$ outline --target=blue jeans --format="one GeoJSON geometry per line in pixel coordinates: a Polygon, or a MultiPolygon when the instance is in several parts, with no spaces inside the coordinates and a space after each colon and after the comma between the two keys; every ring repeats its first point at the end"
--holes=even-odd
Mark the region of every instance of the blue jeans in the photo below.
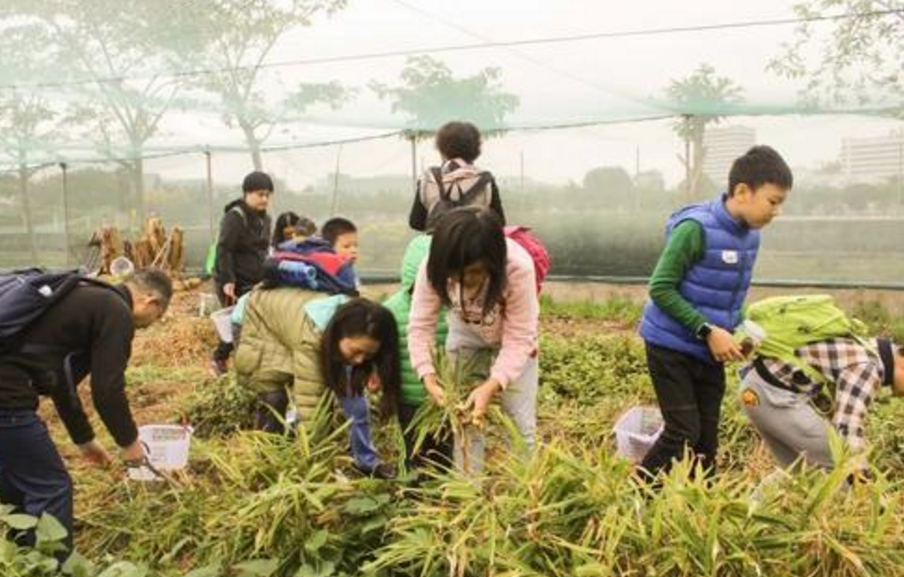
{"type": "MultiPolygon", "coordinates": [[[[370,473],[380,464],[380,457],[372,442],[369,418],[369,405],[366,397],[362,395],[340,398],[343,414],[350,423],[348,432],[349,436],[351,453],[356,465],[364,471],[370,473]]],[[[281,390],[258,394],[258,406],[255,419],[258,430],[280,434],[285,433],[285,425],[284,420],[289,402],[286,390],[281,390]]]]}
{"type": "Polygon", "coordinates": [[[348,396],[340,399],[342,404],[343,411],[347,419],[351,421],[349,432],[352,455],[358,467],[367,472],[373,471],[380,463],[379,455],[374,447],[371,439],[369,417],[369,406],[365,395],[359,396],[348,396]]]}
{"type": "MultiPolygon", "coordinates": [[[[68,531],[64,544],[68,551],[72,549],[73,529],[73,487],[71,479],[45,425],[33,410],[0,409],[0,498],[5,503],[13,505],[23,513],[37,517],[46,512],[56,518],[68,531]]],[[[34,544],[34,533],[28,533],[26,544],[34,544]]]]}

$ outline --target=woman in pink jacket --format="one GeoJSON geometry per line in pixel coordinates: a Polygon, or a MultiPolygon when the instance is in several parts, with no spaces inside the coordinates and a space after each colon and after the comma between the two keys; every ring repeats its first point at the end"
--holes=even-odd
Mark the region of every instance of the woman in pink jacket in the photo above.
{"type": "MultiPolygon", "coordinates": [[[[449,212],[440,219],[435,229],[428,259],[421,267],[414,288],[409,328],[409,350],[413,366],[434,401],[442,403],[444,399],[443,389],[437,382],[431,351],[438,319],[442,306],[447,308],[448,335],[445,348],[454,357],[488,353],[492,360],[483,380],[468,397],[466,405],[475,417],[483,417],[494,397],[499,396],[503,410],[515,424],[528,450],[532,449],[535,441],[538,376],[537,346],[539,311],[533,259],[519,244],[505,237],[501,223],[490,209],[460,208],[449,212]]],[[[469,459],[473,471],[482,470],[485,437],[473,430],[469,459]]],[[[456,458],[461,467],[462,447],[455,447],[456,458]]]]}

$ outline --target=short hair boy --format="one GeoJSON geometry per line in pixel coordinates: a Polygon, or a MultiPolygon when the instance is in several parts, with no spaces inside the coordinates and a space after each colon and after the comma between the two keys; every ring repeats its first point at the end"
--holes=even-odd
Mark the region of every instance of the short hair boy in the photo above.
{"type": "Polygon", "coordinates": [[[774,219],[794,182],[791,170],[779,154],[769,146],[755,146],[734,161],[730,171],[728,191],[710,201],[686,206],[673,214],[666,225],[667,242],[649,282],[649,299],[644,308],[640,333],[645,342],[648,367],[665,425],[664,431],[640,465],[640,474],[649,478],[670,468],[672,460],[691,450],[709,473],[714,472],[721,405],[725,389],[724,362],[743,360],[743,353],[731,334],[741,320],[741,309],[749,287],[760,242],[760,231],[774,219]]]}
{"type": "Polygon", "coordinates": [[[356,226],[350,220],[339,217],[334,217],[325,222],[321,229],[321,237],[328,242],[338,254],[346,256],[354,263],[357,261],[359,244],[358,243],[358,231],[356,226]]]}

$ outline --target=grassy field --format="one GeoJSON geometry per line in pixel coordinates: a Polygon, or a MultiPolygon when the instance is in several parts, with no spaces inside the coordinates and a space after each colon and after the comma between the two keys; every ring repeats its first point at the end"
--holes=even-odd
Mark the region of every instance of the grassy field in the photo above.
{"type": "MultiPolygon", "coordinates": [[[[615,456],[612,425],[629,406],[654,402],[639,341],[633,333],[640,307],[623,298],[596,304],[543,301],[539,416],[541,444],[528,464],[511,460],[505,444],[495,438],[486,475],[478,480],[451,475],[418,480],[409,475],[393,483],[356,476],[347,457],[345,433],[325,414],[295,439],[249,432],[250,398],[231,378],[209,379],[204,364],[215,338],[208,320],[192,316],[198,295],[181,292],[165,321],[138,335],[128,381],[130,397],[139,423],[190,422],[196,429],[189,470],[165,483],[142,484],[123,480],[122,472],[90,469],[80,461],[51,410],[42,411],[75,478],[79,557],[66,568],[70,574],[85,577],[214,577],[466,576],[727,575],[904,575],[904,491],[899,482],[904,469],[903,403],[878,402],[870,423],[876,481],[848,489],[843,485],[851,463],[839,447],[839,470],[830,474],[813,472],[772,485],[753,498],[758,484],[772,469],[770,459],[739,409],[732,387],[725,399],[719,476],[707,483],[683,465],[676,467],[657,493],[632,481],[630,462],[615,456]]],[[[0,574],[12,577],[54,574],[53,561],[46,555],[60,536],[57,528],[45,519],[39,551],[29,551],[5,540],[0,543],[0,574]]],[[[386,422],[377,429],[378,447],[391,458],[399,455],[397,426],[386,422]]],[[[863,309],[881,332],[903,324],[877,307],[863,309]]],[[[5,511],[0,524],[22,528],[28,521],[5,511]]]]}

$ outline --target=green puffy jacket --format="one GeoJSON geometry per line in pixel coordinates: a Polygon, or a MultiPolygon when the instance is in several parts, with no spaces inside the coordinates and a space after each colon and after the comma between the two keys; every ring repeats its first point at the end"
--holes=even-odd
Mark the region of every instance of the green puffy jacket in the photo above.
{"type": "Polygon", "coordinates": [[[347,298],[294,288],[286,287],[267,290],[256,290],[251,293],[245,306],[240,343],[236,351],[234,364],[239,382],[258,393],[270,392],[290,387],[301,422],[305,422],[312,414],[327,388],[322,375],[319,358],[322,332],[338,306],[347,298]]]}
{"type": "MultiPolygon", "coordinates": [[[[407,341],[409,316],[412,299],[411,295],[420,265],[428,256],[432,237],[428,235],[419,235],[410,242],[404,253],[401,270],[401,288],[382,304],[391,311],[398,325],[401,363],[401,401],[408,406],[418,406],[425,400],[427,393],[411,364],[407,341]]],[[[443,349],[447,333],[444,311],[438,321],[436,337],[436,346],[438,350],[443,349]]]]}

